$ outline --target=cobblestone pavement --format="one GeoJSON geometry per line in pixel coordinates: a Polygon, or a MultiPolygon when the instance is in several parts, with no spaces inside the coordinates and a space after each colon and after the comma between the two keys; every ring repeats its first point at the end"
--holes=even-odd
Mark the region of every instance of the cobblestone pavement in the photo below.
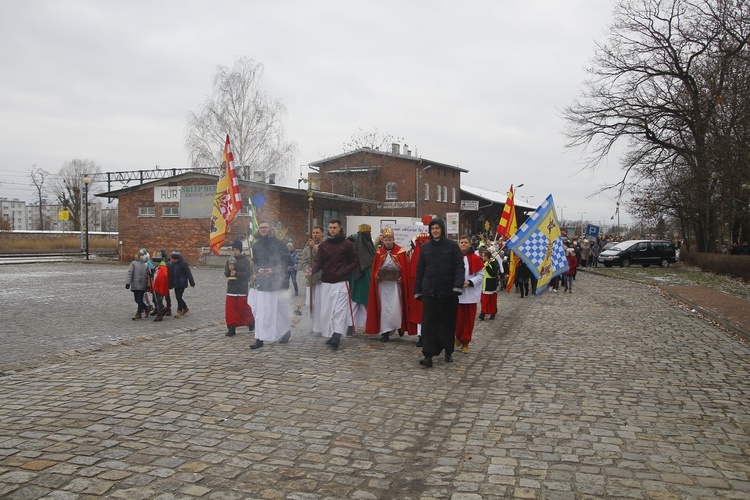
{"type": "MultiPolygon", "coordinates": [[[[162,323],[160,332],[143,331],[99,350],[50,359],[36,367],[6,373],[0,380],[0,497],[7,498],[322,498],[615,498],[750,498],[750,382],[747,346],[667,300],[650,287],[580,272],[572,294],[551,294],[523,299],[516,294],[502,294],[498,320],[478,322],[469,354],[457,352],[452,365],[439,360],[432,369],[420,368],[413,338],[404,337],[385,344],[363,335],[345,339],[336,353],[308,334],[305,320],[287,345],[269,344],[255,352],[248,349],[252,336],[223,337],[223,327],[162,323]]],[[[136,323],[108,312],[106,322],[136,323]]]]}

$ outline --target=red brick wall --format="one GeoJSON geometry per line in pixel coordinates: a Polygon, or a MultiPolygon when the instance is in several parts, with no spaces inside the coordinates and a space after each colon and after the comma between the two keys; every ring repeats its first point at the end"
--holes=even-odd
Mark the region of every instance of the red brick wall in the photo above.
{"type": "MultiPolygon", "coordinates": [[[[179,203],[155,203],[153,187],[125,193],[119,197],[119,211],[120,217],[119,238],[123,243],[123,260],[129,261],[140,248],[145,247],[152,255],[155,250],[164,249],[169,253],[176,247],[190,264],[203,263],[201,249],[209,246],[209,219],[184,219],[177,217],[162,217],[163,207],[179,206],[179,203]],[[155,207],[155,217],[138,217],[139,207],[155,207]]],[[[307,241],[308,211],[309,203],[306,189],[291,193],[276,190],[269,185],[261,188],[244,185],[241,189],[243,203],[262,191],[267,202],[258,210],[257,218],[267,218],[275,225],[280,221],[287,238],[291,239],[296,248],[302,248],[307,241]]],[[[327,199],[314,196],[313,212],[319,224],[323,222],[323,209],[336,209],[344,220],[347,215],[362,215],[361,204],[327,199]]],[[[249,218],[240,214],[236,215],[225,238],[224,246],[229,247],[236,238],[244,239],[248,230],[249,218]]],[[[205,179],[190,179],[181,181],[179,186],[211,184],[205,179]]]]}

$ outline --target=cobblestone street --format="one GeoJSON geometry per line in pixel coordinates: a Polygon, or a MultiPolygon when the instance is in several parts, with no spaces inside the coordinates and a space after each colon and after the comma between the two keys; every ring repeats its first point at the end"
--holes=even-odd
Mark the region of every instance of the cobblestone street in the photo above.
{"type": "Polygon", "coordinates": [[[129,320],[135,310],[132,295],[124,289],[125,266],[55,264],[0,267],[3,327],[0,378],[0,497],[7,498],[356,498],[360,499],[613,498],[750,498],[750,372],[747,346],[662,297],[653,287],[580,272],[572,294],[557,293],[522,299],[515,293],[500,295],[498,320],[478,322],[469,354],[456,352],[453,365],[437,360],[433,369],[420,368],[413,336],[385,343],[361,334],[346,339],[335,353],[309,334],[306,316],[287,345],[271,344],[251,352],[252,334],[224,337],[223,311],[225,283],[218,268],[196,268],[197,287],[186,292],[189,316],[160,323],[129,320]]]}

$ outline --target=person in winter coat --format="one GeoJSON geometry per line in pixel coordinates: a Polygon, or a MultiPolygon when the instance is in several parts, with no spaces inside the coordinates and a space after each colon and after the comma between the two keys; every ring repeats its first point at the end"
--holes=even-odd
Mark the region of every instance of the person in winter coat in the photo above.
{"type": "Polygon", "coordinates": [[[161,253],[157,252],[152,258],[152,263],[154,264],[153,277],[153,282],[154,302],[156,313],[154,321],[158,322],[162,321],[166,311],[164,303],[164,297],[169,295],[169,279],[168,268],[163,261],[161,253]]]}
{"type": "Polygon", "coordinates": [[[254,330],[254,318],[252,310],[248,302],[249,281],[252,276],[252,266],[250,260],[242,252],[242,243],[239,239],[234,241],[231,250],[233,255],[226,261],[224,274],[227,279],[227,290],[225,304],[225,318],[228,329],[225,335],[230,337],[236,335],[236,326],[248,326],[250,332],[254,330]]]}
{"type": "Polygon", "coordinates": [[[135,320],[143,318],[145,312],[148,316],[148,310],[143,301],[144,295],[147,291],[149,287],[149,267],[142,261],[140,253],[136,253],[134,259],[130,264],[127,271],[125,288],[133,291],[134,299],[138,307],[137,312],[132,319],[135,320]]]}
{"type": "Polygon", "coordinates": [[[253,255],[253,263],[258,289],[250,298],[250,304],[255,316],[255,343],[251,345],[251,349],[257,349],[263,347],[265,341],[278,341],[282,343],[287,343],[291,336],[291,319],[289,313],[289,297],[287,291],[289,287],[289,274],[288,269],[291,262],[290,253],[284,243],[276,237],[275,231],[268,220],[259,220],[258,231],[254,234],[253,255]]]}
{"type": "Polygon", "coordinates": [[[564,292],[572,293],[572,288],[573,282],[578,264],[578,260],[576,256],[574,248],[569,248],[566,250],[569,269],[564,275],[564,292]]]}
{"type": "Polygon", "coordinates": [[[175,318],[181,318],[190,311],[183,297],[184,292],[188,285],[195,288],[195,282],[189,265],[183,257],[178,249],[174,249],[171,254],[172,265],[170,269],[170,287],[174,288],[178,309],[175,318]]]}
{"type": "Polygon", "coordinates": [[[425,358],[418,362],[428,368],[433,366],[432,358],[445,350],[445,362],[452,362],[459,295],[463,294],[464,276],[465,271],[462,253],[457,243],[447,238],[444,221],[438,216],[430,221],[429,228],[430,240],[421,245],[417,266],[417,273],[414,285],[414,298],[423,302],[422,326],[422,352],[425,358]]]}

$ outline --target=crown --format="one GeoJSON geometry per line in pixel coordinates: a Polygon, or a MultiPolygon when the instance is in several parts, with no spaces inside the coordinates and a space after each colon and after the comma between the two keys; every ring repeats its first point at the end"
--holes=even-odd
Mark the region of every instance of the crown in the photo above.
{"type": "Polygon", "coordinates": [[[362,224],[358,226],[358,231],[363,232],[370,232],[371,230],[371,226],[368,224],[362,224]]]}
{"type": "Polygon", "coordinates": [[[391,227],[387,227],[381,230],[381,237],[384,236],[394,236],[394,232],[392,228],[391,227]]]}

